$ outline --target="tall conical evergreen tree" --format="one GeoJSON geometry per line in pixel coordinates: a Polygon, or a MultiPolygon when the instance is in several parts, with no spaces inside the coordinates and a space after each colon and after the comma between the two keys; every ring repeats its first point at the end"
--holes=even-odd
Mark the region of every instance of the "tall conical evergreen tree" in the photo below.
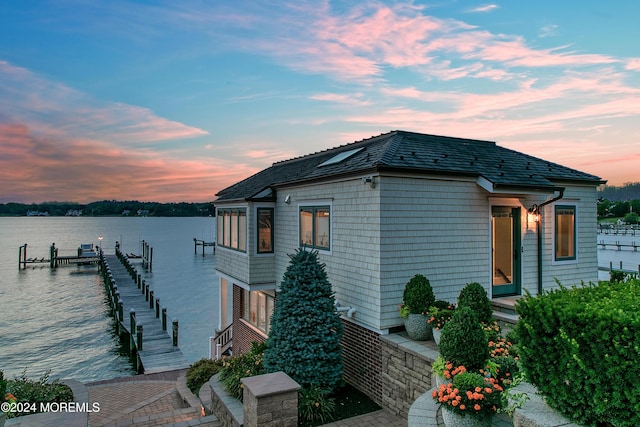
{"type": "Polygon", "coordinates": [[[317,252],[298,249],[295,254],[290,255],[291,260],[279,288],[271,321],[271,327],[264,356],[264,366],[268,372],[283,371],[303,387],[317,386],[328,391],[334,390],[341,381],[343,370],[340,342],[343,330],[341,321],[335,307],[335,299],[325,271],[325,265],[318,262],[317,252]]]}

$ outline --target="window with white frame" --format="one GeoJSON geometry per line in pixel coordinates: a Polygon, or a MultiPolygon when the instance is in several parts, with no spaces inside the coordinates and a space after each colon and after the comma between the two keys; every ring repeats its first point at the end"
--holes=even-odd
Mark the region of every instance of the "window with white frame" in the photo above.
{"type": "Polygon", "coordinates": [[[577,239],[576,226],[576,207],[568,205],[555,205],[555,250],[554,252],[556,261],[576,260],[576,243],[577,239]]]}
{"type": "Polygon", "coordinates": [[[312,248],[326,250],[330,250],[330,206],[305,206],[300,208],[300,217],[299,221],[300,235],[300,245],[312,248]]]}
{"type": "Polygon", "coordinates": [[[229,248],[245,252],[246,248],[247,217],[245,208],[219,208],[217,211],[217,245],[223,247],[229,248]]]}
{"type": "Polygon", "coordinates": [[[274,303],[274,292],[269,290],[257,291],[250,291],[243,289],[242,298],[242,319],[258,329],[268,335],[270,328],[270,322],[273,311],[274,303]]]}

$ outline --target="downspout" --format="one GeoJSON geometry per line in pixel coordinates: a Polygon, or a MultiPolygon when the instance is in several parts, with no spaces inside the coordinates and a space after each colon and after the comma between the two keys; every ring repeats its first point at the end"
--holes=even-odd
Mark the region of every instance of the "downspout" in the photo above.
{"type": "Polygon", "coordinates": [[[559,195],[555,197],[542,203],[539,205],[534,204],[529,210],[529,211],[537,216],[536,226],[537,240],[537,258],[538,276],[538,295],[541,295],[543,291],[543,284],[542,275],[543,271],[542,256],[542,237],[541,228],[542,212],[541,208],[547,205],[563,198],[565,188],[558,188],[559,195]]]}

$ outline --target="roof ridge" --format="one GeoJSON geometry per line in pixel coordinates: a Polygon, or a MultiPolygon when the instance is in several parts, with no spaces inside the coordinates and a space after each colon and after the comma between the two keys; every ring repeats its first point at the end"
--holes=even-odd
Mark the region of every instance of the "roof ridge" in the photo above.
{"type": "Polygon", "coordinates": [[[392,132],[383,133],[379,135],[348,143],[340,145],[336,147],[328,148],[320,151],[291,158],[272,163],[272,166],[280,165],[285,163],[297,161],[328,153],[332,151],[354,146],[360,144],[368,143],[377,138],[389,135],[397,131],[390,131],[392,132]]]}

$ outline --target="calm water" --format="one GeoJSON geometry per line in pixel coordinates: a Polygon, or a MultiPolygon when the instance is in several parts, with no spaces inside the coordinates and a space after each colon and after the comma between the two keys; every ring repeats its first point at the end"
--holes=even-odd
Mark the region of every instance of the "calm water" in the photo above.
{"type": "Polygon", "coordinates": [[[106,253],[114,253],[115,242],[120,241],[124,252],[141,254],[141,239],[153,246],[153,272],[137,269],[150,285],[170,316],[180,321],[180,347],[190,363],[208,355],[208,337],[212,335],[217,324],[217,280],[214,270],[214,259],[211,248],[206,248],[206,256],[202,256],[201,248],[194,254],[193,237],[212,242],[214,222],[212,218],[119,218],[22,217],[18,218],[0,218],[0,367],[10,378],[21,373],[25,367],[30,377],[38,377],[50,368],[52,377],[72,378],[87,382],[134,374],[126,355],[121,354],[119,342],[105,304],[103,286],[96,266],[64,266],[52,271],[47,264],[28,266],[26,270],[18,271],[18,247],[28,243],[28,257],[48,258],[50,243],[55,243],[60,255],[74,255],[81,243],[101,244],[106,253]],[[97,236],[103,236],[101,243],[97,236]]]}
{"type": "MultiPolygon", "coordinates": [[[[625,247],[618,250],[613,246],[606,246],[606,249],[602,249],[602,246],[598,246],[598,265],[602,268],[609,268],[610,262],[613,263],[613,268],[616,269],[620,268],[620,262],[622,262],[622,268],[626,270],[638,272],[640,264],[640,249],[636,251],[629,247],[625,247]]],[[[634,243],[640,246],[640,232],[636,231],[634,235],[629,234],[625,235],[598,234],[597,239],[598,243],[603,242],[610,244],[614,244],[619,241],[620,244],[627,245],[634,243]]],[[[609,280],[609,274],[607,271],[599,270],[599,280],[609,280]]]]}

